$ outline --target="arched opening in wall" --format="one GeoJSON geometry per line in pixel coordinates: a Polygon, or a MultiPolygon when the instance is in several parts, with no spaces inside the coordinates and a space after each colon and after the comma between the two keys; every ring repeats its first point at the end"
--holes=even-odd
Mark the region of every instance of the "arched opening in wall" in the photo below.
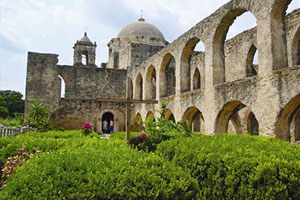
{"type": "Polygon", "coordinates": [[[200,72],[198,68],[196,68],[194,73],[193,80],[193,90],[200,89],[201,87],[201,81],[200,72]]]}
{"type": "Polygon", "coordinates": [[[111,112],[107,112],[103,114],[102,119],[102,132],[105,133],[112,133],[113,131],[110,127],[111,124],[114,125],[114,116],[111,112]]]}
{"type": "Polygon", "coordinates": [[[156,71],[153,65],[151,65],[148,69],[147,71],[146,78],[145,88],[146,90],[146,99],[156,99],[156,71]]]}
{"type": "Polygon", "coordinates": [[[176,83],[176,79],[175,72],[176,62],[174,56],[171,54],[169,53],[165,55],[162,62],[160,72],[160,80],[159,84],[160,90],[160,97],[164,97],[174,95],[175,93],[176,83]]]}
{"type": "Polygon", "coordinates": [[[203,126],[204,124],[204,119],[202,114],[199,109],[194,106],[189,108],[188,108],[183,115],[182,120],[188,122],[190,126],[192,131],[197,132],[203,132],[204,128],[203,126]]]}
{"type": "Polygon", "coordinates": [[[213,43],[213,85],[221,84],[225,82],[225,55],[224,50],[225,40],[230,39],[239,33],[245,30],[252,28],[256,25],[256,19],[253,14],[244,9],[235,9],[235,10],[228,12],[226,16],[222,19],[215,33],[213,43]]]}
{"type": "Polygon", "coordinates": [[[252,113],[254,112],[250,112],[248,116],[247,123],[247,130],[250,135],[259,135],[259,125],[257,120],[254,114],[252,113]]]}
{"type": "Polygon", "coordinates": [[[273,66],[273,70],[275,70],[287,67],[287,54],[286,37],[285,24],[285,20],[286,12],[291,2],[291,0],[275,0],[273,7],[272,5],[271,18],[271,28],[272,48],[273,66]]]}
{"type": "Polygon", "coordinates": [[[136,122],[141,122],[142,120],[143,122],[142,117],[140,113],[137,113],[135,117],[136,122]]]}
{"type": "Polygon", "coordinates": [[[61,75],[57,76],[59,77],[60,85],[60,91],[59,89],[60,93],[60,97],[62,98],[65,98],[66,84],[65,80],[64,79],[61,75]]]}
{"type": "Polygon", "coordinates": [[[259,128],[259,124],[253,112],[251,112],[251,109],[239,101],[231,101],[224,105],[222,109],[219,113],[216,119],[215,126],[215,133],[217,134],[230,133],[238,134],[247,133],[253,135],[259,135],[258,128],[259,128]]]}
{"type": "Polygon", "coordinates": [[[135,96],[136,99],[143,99],[143,81],[142,76],[143,75],[139,74],[136,79],[136,83],[135,96]]]}
{"type": "Polygon", "coordinates": [[[292,0],[288,7],[287,11],[285,12],[288,14],[292,12],[296,9],[300,8],[300,1],[296,0],[292,0]]]}
{"type": "Polygon", "coordinates": [[[82,58],[81,63],[84,65],[88,65],[88,52],[83,52],[82,54],[82,58]]]}
{"type": "Polygon", "coordinates": [[[150,121],[148,120],[155,121],[154,113],[151,111],[149,111],[146,116],[146,120],[147,120],[150,121]]]}
{"type": "Polygon", "coordinates": [[[296,65],[300,65],[300,25],[298,29],[296,32],[292,41],[292,53],[293,63],[294,67],[296,65]]]}
{"type": "Polygon", "coordinates": [[[132,79],[129,78],[129,79],[128,85],[129,83],[128,87],[129,93],[129,98],[132,99],[133,99],[133,83],[132,79]]]}
{"type": "Polygon", "coordinates": [[[258,69],[258,65],[257,48],[253,45],[252,45],[249,50],[247,57],[246,64],[246,77],[248,77],[252,76],[257,75],[258,69]]]}
{"type": "Polygon", "coordinates": [[[165,119],[173,121],[175,123],[176,123],[175,118],[173,114],[170,109],[166,109],[164,115],[165,119]]]}
{"type": "Polygon", "coordinates": [[[192,39],[188,41],[183,50],[181,58],[180,67],[181,74],[180,79],[181,92],[184,92],[192,90],[191,89],[191,84],[190,86],[191,80],[191,64],[192,58],[197,56],[204,52],[205,51],[205,47],[203,42],[200,41],[200,39],[195,37],[195,38],[192,39]],[[203,50],[201,51],[196,51],[198,50],[203,50]]]}
{"type": "Polygon", "coordinates": [[[275,133],[277,138],[284,140],[291,141],[291,142],[300,141],[300,94],[299,94],[287,103],[284,107],[280,112],[277,118],[275,125],[275,133]]]}

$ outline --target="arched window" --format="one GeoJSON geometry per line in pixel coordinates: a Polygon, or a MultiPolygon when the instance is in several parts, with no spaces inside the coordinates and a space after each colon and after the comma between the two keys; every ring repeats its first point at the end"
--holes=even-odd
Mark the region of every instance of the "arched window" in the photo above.
{"type": "Polygon", "coordinates": [[[193,87],[194,91],[196,89],[200,89],[201,87],[201,80],[200,73],[198,68],[196,68],[194,73],[193,80],[193,87]]]}
{"type": "Polygon", "coordinates": [[[88,65],[88,52],[83,52],[82,55],[82,61],[81,61],[83,65],[88,65]]]}
{"type": "Polygon", "coordinates": [[[215,128],[215,133],[217,134],[230,133],[234,133],[239,134],[248,132],[249,134],[254,135],[258,135],[259,128],[259,124],[253,112],[251,112],[251,109],[239,101],[231,101],[226,104],[223,107],[219,113],[216,119],[215,128]]]}
{"type": "Polygon", "coordinates": [[[65,97],[66,84],[65,81],[62,76],[59,75],[58,78],[59,76],[60,86],[60,91],[59,89],[60,93],[60,97],[62,98],[66,98],[65,97]]]}
{"type": "Polygon", "coordinates": [[[181,77],[180,81],[181,85],[181,92],[184,92],[192,90],[191,89],[190,82],[191,84],[191,59],[193,56],[197,56],[200,53],[204,51],[205,51],[205,47],[203,43],[204,42],[201,42],[199,38],[194,38],[190,40],[189,40],[185,46],[182,53],[181,60],[181,67],[180,65],[181,77]]]}
{"type": "Polygon", "coordinates": [[[133,99],[133,83],[132,79],[129,78],[129,79],[128,85],[129,83],[128,87],[129,93],[129,98],[132,99],[133,99]]]}
{"type": "Polygon", "coordinates": [[[183,121],[187,121],[190,125],[192,131],[199,132],[203,131],[204,120],[202,114],[199,109],[194,106],[189,108],[188,108],[183,115],[182,119],[183,121]]]}
{"type": "Polygon", "coordinates": [[[136,122],[141,122],[142,121],[142,117],[140,113],[137,113],[135,117],[136,122]]]}
{"type": "Polygon", "coordinates": [[[258,59],[257,56],[257,48],[253,45],[252,45],[249,50],[246,62],[246,77],[248,77],[252,76],[257,75],[258,68],[257,59],[258,59]]]}
{"type": "Polygon", "coordinates": [[[247,123],[247,129],[249,134],[252,135],[259,135],[259,124],[254,114],[252,113],[254,112],[250,112],[248,116],[247,123]]]}
{"type": "Polygon", "coordinates": [[[222,19],[215,33],[213,43],[213,84],[221,84],[225,82],[225,57],[224,48],[225,40],[228,39],[232,38],[234,36],[238,33],[243,31],[243,30],[251,28],[256,25],[256,18],[251,13],[244,9],[235,9],[235,10],[228,12],[226,16],[222,19]],[[237,27],[237,29],[234,28],[235,27],[237,27]],[[243,15],[240,17],[238,16],[243,15]],[[233,29],[231,26],[232,25],[233,29]]]}
{"type": "Polygon", "coordinates": [[[154,67],[154,66],[151,65],[148,69],[147,71],[146,78],[145,88],[146,90],[146,99],[156,99],[156,71],[154,67]]]}
{"type": "Polygon", "coordinates": [[[150,120],[155,121],[154,113],[151,111],[149,111],[146,116],[146,120],[150,120]]]}
{"type": "Polygon", "coordinates": [[[160,97],[164,97],[173,95],[175,94],[176,80],[175,71],[176,63],[175,59],[172,54],[168,53],[168,54],[164,56],[161,67],[160,72],[160,81],[159,85],[160,89],[160,97]]]}
{"type": "Polygon", "coordinates": [[[137,77],[136,81],[135,98],[138,99],[143,99],[143,81],[142,76],[140,73],[137,77]]]}

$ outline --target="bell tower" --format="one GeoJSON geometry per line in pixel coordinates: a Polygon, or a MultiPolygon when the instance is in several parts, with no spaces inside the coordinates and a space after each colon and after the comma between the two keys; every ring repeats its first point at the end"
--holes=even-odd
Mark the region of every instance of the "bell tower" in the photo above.
{"type": "Polygon", "coordinates": [[[96,42],[92,43],[90,39],[88,37],[86,32],[85,32],[83,37],[78,41],[75,43],[73,48],[74,50],[74,65],[81,65],[89,67],[96,67],[95,61],[96,57],[96,46],[97,48],[96,42]]]}

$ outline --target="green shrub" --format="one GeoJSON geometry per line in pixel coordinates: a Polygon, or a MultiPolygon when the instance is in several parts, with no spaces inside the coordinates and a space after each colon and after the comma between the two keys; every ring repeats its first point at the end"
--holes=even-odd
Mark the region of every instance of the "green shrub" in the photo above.
{"type": "MultiPolygon", "coordinates": [[[[67,144],[67,143],[81,141],[79,140],[84,140],[85,137],[81,134],[81,131],[66,131],[62,132],[52,131],[47,132],[28,132],[25,134],[19,135],[15,137],[8,137],[0,138],[0,169],[4,168],[4,163],[11,157],[17,155],[19,149],[24,148],[30,153],[35,153],[36,151],[45,152],[50,152],[55,151],[61,148],[67,144]]],[[[96,133],[92,133],[88,138],[99,137],[96,133]]],[[[0,171],[0,178],[1,176],[1,169],[0,171]]]]}
{"type": "Polygon", "coordinates": [[[299,149],[286,142],[280,141],[276,139],[248,136],[233,136],[223,135],[213,137],[205,136],[190,138],[183,138],[167,141],[159,145],[156,153],[166,158],[190,172],[191,176],[198,180],[200,191],[198,198],[203,199],[300,199],[300,193],[299,189],[300,181],[300,154],[299,149]]]}
{"type": "Polygon", "coordinates": [[[23,165],[10,177],[4,190],[0,191],[0,199],[11,199],[11,197],[18,199],[194,199],[199,191],[196,180],[179,167],[156,155],[137,151],[128,147],[123,141],[117,140],[99,140],[95,138],[87,139],[69,143],[63,148],[58,151],[48,154],[44,154],[39,158],[33,159],[23,165]]]}
{"type": "Polygon", "coordinates": [[[21,117],[9,118],[3,119],[2,117],[0,120],[0,124],[4,125],[6,127],[17,127],[22,126],[24,121],[24,117],[23,116],[19,116],[21,117]]]}

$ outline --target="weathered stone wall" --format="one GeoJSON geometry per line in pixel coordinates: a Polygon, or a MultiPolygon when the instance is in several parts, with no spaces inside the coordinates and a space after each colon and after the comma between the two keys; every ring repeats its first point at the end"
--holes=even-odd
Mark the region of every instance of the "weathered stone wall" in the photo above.
{"type": "Polygon", "coordinates": [[[61,99],[57,111],[53,113],[53,116],[56,124],[63,127],[67,129],[80,129],[84,122],[90,122],[94,131],[102,132],[102,116],[107,112],[111,112],[114,116],[114,127],[115,131],[125,131],[125,104],[104,102],[99,102],[95,100],[73,99],[61,99]]]}
{"type": "Polygon", "coordinates": [[[148,59],[165,46],[161,46],[150,44],[152,45],[136,43],[131,43],[130,60],[131,65],[129,66],[135,67],[139,67],[144,61],[148,59]]]}
{"type": "Polygon", "coordinates": [[[44,102],[47,107],[52,112],[56,107],[60,98],[60,87],[58,74],[57,69],[58,55],[54,54],[43,54],[30,52],[28,53],[27,68],[26,82],[25,105],[25,113],[29,111],[29,106],[31,101],[38,100],[44,102]]]}
{"type": "Polygon", "coordinates": [[[126,80],[127,74],[126,70],[103,68],[88,68],[84,66],[63,66],[59,65],[57,68],[60,75],[64,78],[66,85],[66,90],[65,97],[68,98],[89,99],[92,98],[125,98],[126,94],[126,80]]]}

